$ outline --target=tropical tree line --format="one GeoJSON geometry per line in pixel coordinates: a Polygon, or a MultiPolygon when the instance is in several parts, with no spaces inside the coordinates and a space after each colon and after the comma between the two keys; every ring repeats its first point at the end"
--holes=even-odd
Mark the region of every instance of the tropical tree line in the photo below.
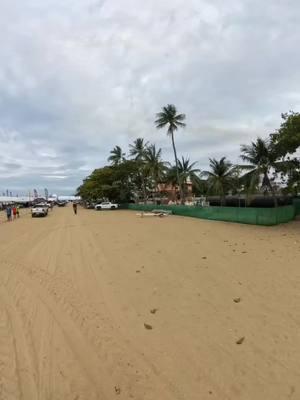
{"type": "Polygon", "coordinates": [[[188,184],[192,183],[194,195],[219,195],[221,204],[225,204],[226,194],[243,194],[248,198],[255,193],[263,193],[273,197],[275,207],[277,203],[277,193],[290,193],[295,194],[300,192],[300,160],[297,155],[300,145],[300,114],[293,112],[282,114],[282,123],[278,130],[264,138],[258,137],[251,143],[241,145],[241,162],[237,165],[230,162],[225,156],[220,159],[209,158],[209,169],[202,171],[197,167],[197,162],[193,162],[187,157],[178,157],[174,134],[181,128],[185,128],[186,115],[178,113],[175,105],[166,105],[156,116],[154,122],[157,129],[165,129],[170,139],[174,157],[174,163],[166,162],[162,157],[162,149],[142,138],[138,138],[130,144],[127,153],[118,145],[111,150],[108,159],[109,165],[96,169],[86,178],[78,189],[76,193],[86,200],[96,201],[102,199],[108,199],[120,202],[139,201],[146,201],[151,198],[159,199],[163,197],[166,186],[173,187],[177,194],[177,200],[184,204],[188,193],[188,184]]]}

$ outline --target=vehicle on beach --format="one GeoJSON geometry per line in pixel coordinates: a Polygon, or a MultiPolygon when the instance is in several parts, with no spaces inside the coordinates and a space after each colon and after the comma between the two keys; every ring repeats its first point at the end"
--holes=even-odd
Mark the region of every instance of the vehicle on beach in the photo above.
{"type": "Polygon", "coordinates": [[[31,209],[31,213],[32,217],[44,217],[48,215],[48,209],[47,205],[41,204],[35,204],[31,209]]]}
{"type": "Polygon", "coordinates": [[[48,203],[44,202],[38,202],[40,203],[36,203],[32,206],[35,207],[35,206],[39,207],[42,207],[46,209],[47,211],[50,207],[50,205],[48,203]]]}
{"type": "Polygon", "coordinates": [[[66,201],[57,201],[57,206],[60,207],[65,207],[67,203],[66,201]]]}
{"type": "Polygon", "coordinates": [[[96,204],[94,208],[96,209],[94,210],[113,210],[118,208],[118,204],[109,202],[101,202],[103,203],[96,204]]]}
{"type": "Polygon", "coordinates": [[[96,206],[92,203],[88,202],[87,201],[84,205],[85,208],[88,209],[94,209],[95,207],[96,206]]]}

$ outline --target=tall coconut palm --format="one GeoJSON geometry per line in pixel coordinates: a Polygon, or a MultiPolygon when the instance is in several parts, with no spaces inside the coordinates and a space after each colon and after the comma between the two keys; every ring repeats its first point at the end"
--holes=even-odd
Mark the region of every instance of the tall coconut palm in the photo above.
{"type": "Polygon", "coordinates": [[[125,153],[123,153],[121,148],[120,146],[116,146],[110,151],[110,155],[108,158],[108,162],[109,160],[112,164],[113,165],[118,165],[124,161],[125,157],[125,153]]]}
{"type": "Polygon", "coordinates": [[[146,172],[147,172],[145,168],[145,153],[147,148],[148,142],[145,142],[143,138],[138,138],[133,142],[134,143],[129,145],[130,150],[129,151],[130,156],[134,157],[134,159],[138,165],[139,169],[139,173],[138,173],[142,191],[143,201],[145,202],[147,197],[146,180],[146,172]]]}
{"type": "Polygon", "coordinates": [[[174,134],[178,129],[180,127],[184,128],[187,125],[183,122],[186,118],[185,114],[177,114],[177,110],[175,105],[169,104],[167,106],[163,107],[161,112],[157,113],[155,123],[157,129],[161,129],[167,127],[167,134],[171,137],[173,150],[174,154],[176,168],[177,182],[179,186],[180,190],[181,199],[183,202],[183,194],[181,185],[179,177],[178,164],[178,160],[176,148],[175,143],[174,134]]]}
{"type": "Polygon", "coordinates": [[[232,184],[232,180],[234,176],[235,168],[230,161],[226,160],[226,157],[222,157],[219,161],[215,159],[209,159],[210,163],[210,171],[203,171],[202,175],[208,177],[208,182],[209,188],[217,193],[220,197],[221,206],[225,204],[225,198],[226,192],[231,185],[232,184]]]}
{"type": "Polygon", "coordinates": [[[253,142],[249,145],[241,145],[241,159],[249,164],[245,165],[241,165],[240,167],[249,171],[245,176],[250,178],[251,182],[258,181],[261,176],[262,178],[262,183],[261,187],[266,189],[270,191],[274,200],[275,208],[278,204],[275,191],[270,179],[269,175],[272,168],[276,169],[280,167],[284,162],[279,162],[277,159],[277,155],[274,147],[272,143],[267,139],[257,138],[256,142],[253,142]]]}
{"type": "Polygon", "coordinates": [[[146,148],[145,155],[145,167],[151,178],[153,182],[154,190],[157,191],[158,189],[158,184],[163,180],[166,170],[166,163],[162,161],[161,156],[161,152],[163,151],[159,148],[157,150],[155,144],[151,144],[146,148]]]}

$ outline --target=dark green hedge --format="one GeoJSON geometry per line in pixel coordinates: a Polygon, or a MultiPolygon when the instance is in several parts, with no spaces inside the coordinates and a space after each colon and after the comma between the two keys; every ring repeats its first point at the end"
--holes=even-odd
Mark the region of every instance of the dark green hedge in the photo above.
{"type": "Polygon", "coordinates": [[[295,210],[295,215],[300,215],[300,198],[297,198],[296,200],[295,198],[293,202],[295,210]]]}

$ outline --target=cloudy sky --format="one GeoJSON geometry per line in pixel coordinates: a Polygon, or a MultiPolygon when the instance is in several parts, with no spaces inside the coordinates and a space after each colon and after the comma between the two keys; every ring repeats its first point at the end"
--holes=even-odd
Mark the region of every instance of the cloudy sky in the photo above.
{"type": "Polygon", "coordinates": [[[178,153],[199,162],[199,168],[207,168],[208,158],[226,156],[234,162],[238,161],[239,145],[248,142],[258,135],[265,136],[279,126],[281,112],[300,109],[300,23],[300,0],[135,0],[0,0],[0,140],[0,194],[7,189],[24,193],[33,188],[44,189],[62,194],[72,194],[83,178],[96,167],[104,165],[110,149],[117,144],[127,150],[128,144],[140,135],[162,147],[165,158],[172,160],[170,142],[164,131],[156,131],[153,123],[155,115],[163,105],[174,103],[179,111],[187,114],[187,128],[177,134],[178,153]]]}

